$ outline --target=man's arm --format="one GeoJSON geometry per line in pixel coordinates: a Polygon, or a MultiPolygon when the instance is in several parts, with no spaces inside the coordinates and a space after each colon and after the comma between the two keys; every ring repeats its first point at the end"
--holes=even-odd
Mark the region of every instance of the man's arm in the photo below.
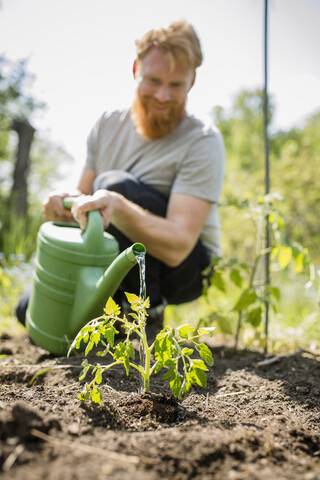
{"type": "Polygon", "coordinates": [[[140,242],[144,244],[149,254],[160,260],[169,266],[174,267],[178,265],[189,255],[196,243],[204,226],[210,211],[211,202],[193,196],[182,194],[172,194],[169,200],[166,217],[162,218],[147,211],[115,192],[100,190],[91,197],[82,197],[77,200],[72,208],[73,215],[83,228],[86,226],[86,212],[96,209],[100,211],[105,229],[111,223],[133,242],[140,242]]]}
{"type": "Polygon", "coordinates": [[[77,190],[82,194],[89,195],[92,193],[92,189],[94,181],[96,177],[96,175],[95,171],[87,167],[84,167],[81,174],[77,187],[77,190]]]}

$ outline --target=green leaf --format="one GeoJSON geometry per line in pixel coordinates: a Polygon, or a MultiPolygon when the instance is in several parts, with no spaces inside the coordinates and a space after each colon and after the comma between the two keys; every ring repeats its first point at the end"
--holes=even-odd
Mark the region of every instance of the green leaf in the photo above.
{"type": "Polygon", "coordinates": [[[190,389],[191,387],[194,382],[194,377],[193,379],[192,373],[188,372],[187,372],[185,376],[185,378],[183,384],[181,388],[181,393],[183,394],[187,393],[190,389]]]}
{"type": "Polygon", "coordinates": [[[108,316],[119,316],[121,312],[121,309],[111,297],[110,296],[104,308],[104,313],[108,316]]]}
{"type": "Polygon", "coordinates": [[[281,293],[279,288],[277,287],[270,287],[269,285],[268,290],[272,296],[273,297],[278,301],[280,301],[281,293]]]}
{"type": "Polygon", "coordinates": [[[181,381],[180,376],[179,374],[175,374],[173,379],[170,382],[170,387],[172,392],[175,397],[179,397],[180,393],[181,385],[181,381]]]}
{"type": "Polygon", "coordinates": [[[215,317],[215,319],[222,333],[231,335],[233,332],[232,328],[231,327],[230,320],[228,320],[225,316],[218,314],[215,317]]]}
{"type": "Polygon", "coordinates": [[[218,289],[219,290],[225,293],[226,291],[225,283],[222,275],[219,271],[215,271],[211,281],[212,285],[218,289]]]}
{"type": "Polygon", "coordinates": [[[90,340],[85,350],[85,356],[89,355],[88,354],[92,349],[94,345],[94,343],[91,339],[91,338],[90,336],[90,340]]]}
{"type": "Polygon", "coordinates": [[[89,400],[91,393],[89,388],[88,383],[86,383],[82,391],[78,396],[78,397],[80,400],[85,401],[89,400]]]}
{"type": "Polygon", "coordinates": [[[191,386],[191,384],[187,382],[187,375],[186,375],[182,382],[182,384],[180,388],[179,397],[180,398],[187,393],[191,386]]]}
{"type": "Polygon", "coordinates": [[[255,327],[259,326],[261,322],[262,318],[262,309],[261,307],[257,307],[252,309],[248,312],[248,320],[251,325],[255,327]]]}
{"type": "Polygon", "coordinates": [[[141,301],[140,297],[134,294],[125,292],[125,294],[130,305],[133,306],[139,304],[141,301]]]}
{"type": "Polygon", "coordinates": [[[95,379],[94,379],[97,384],[101,384],[102,380],[102,374],[101,369],[98,369],[95,376],[95,379]]]}
{"type": "Polygon", "coordinates": [[[303,252],[300,252],[295,259],[295,273],[297,274],[302,272],[303,271],[305,267],[304,262],[304,256],[303,252]]]}
{"type": "Polygon", "coordinates": [[[238,300],[233,308],[234,311],[239,311],[247,309],[247,307],[251,305],[256,301],[257,297],[257,296],[255,292],[251,290],[245,290],[240,296],[238,300]]]}
{"type": "Polygon", "coordinates": [[[236,286],[241,287],[243,282],[240,272],[238,268],[235,268],[231,270],[230,277],[231,280],[236,286]]]}
{"type": "Polygon", "coordinates": [[[102,395],[102,394],[99,388],[95,386],[94,386],[92,390],[91,391],[91,396],[90,394],[91,400],[95,403],[99,403],[97,404],[101,405],[102,395]]]}
{"type": "Polygon", "coordinates": [[[78,396],[79,399],[83,401],[85,401],[89,400],[90,396],[90,391],[86,392],[81,392],[78,396]]]}
{"type": "Polygon", "coordinates": [[[83,380],[85,377],[90,367],[89,363],[88,363],[87,359],[84,359],[81,365],[83,368],[83,369],[80,373],[79,377],[79,381],[83,380]]]}
{"type": "Polygon", "coordinates": [[[279,265],[282,270],[286,268],[291,261],[292,259],[292,249],[291,247],[280,245],[282,246],[278,246],[279,249],[278,260],[279,265]]]}
{"type": "Polygon", "coordinates": [[[198,329],[197,334],[198,336],[207,335],[212,335],[214,330],[215,330],[215,327],[202,327],[198,329]]]}
{"type": "Polygon", "coordinates": [[[162,368],[166,367],[170,368],[175,367],[175,361],[173,359],[169,358],[164,362],[162,362],[158,360],[158,362],[155,369],[155,373],[159,372],[162,368]]]}
{"type": "MultiPolygon", "coordinates": [[[[86,343],[88,342],[90,336],[89,335],[89,331],[88,333],[87,331],[83,337],[83,342],[86,343]]],[[[79,341],[79,345],[80,347],[80,343],[79,341]]],[[[81,339],[80,340],[81,342],[81,339]]]]}
{"type": "Polygon", "coordinates": [[[44,374],[47,373],[47,372],[52,370],[52,367],[47,367],[49,368],[46,368],[35,374],[32,378],[29,383],[30,386],[32,386],[35,381],[39,376],[44,374]]]}
{"type": "Polygon", "coordinates": [[[162,379],[165,380],[171,379],[171,378],[175,376],[175,370],[174,368],[170,368],[163,376],[162,379]]]}
{"type": "Polygon", "coordinates": [[[177,331],[179,335],[181,338],[188,339],[189,337],[194,331],[195,330],[193,326],[189,325],[185,324],[187,325],[182,325],[177,328],[177,331]]]}
{"type": "Polygon", "coordinates": [[[105,322],[100,322],[96,327],[96,328],[100,335],[100,337],[105,337],[106,332],[108,324],[110,323],[103,321],[105,322]]]}
{"type": "Polygon", "coordinates": [[[127,376],[129,375],[130,365],[130,361],[128,356],[127,355],[124,359],[123,357],[123,364],[125,368],[127,376]]]}
{"type": "Polygon", "coordinates": [[[121,359],[125,357],[126,355],[126,347],[125,343],[121,342],[119,342],[116,346],[114,350],[114,359],[121,359]]]}
{"type": "Polygon", "coordinates": [[[182,349],[182,354],[185,356],[189,356],[193,354],[194,352],[194,350],[190,348],[185,347],[185,348],[182,349]]]}
{"type": "Polygon", "coordinates": [[[137,295],[125,292],[128,301],[131,306],[132,310],[139,312],[145,310],[150,307],[150,301],[149,297],[144,300],[142,297],[137,296],[137,295]]]}
{"type": "Polygon", "coordinates": [[[154,352],[155,358],[159,363],[158,370],[166,366],[172,366],[173,362],[173,356],[172,337],[165,334],[159,334],[156,339],[155,344],[155,348],[154,352]]]}
{"type": "Polygon", "coordinates": [[[200,369],[196,368],[193,368],[191,374],[192,372],[192,376],[198,385],[204,388],[206,388],[207,382],[207,377],[204,371],[200,369]]]}
{"type": "Polygon", "coordinates": [[[199,354],[201,358],[207,365],[212,366],[214,362],[213,360],[212,353],[208,347],[208,346],[202,343],[198,345],[198,348],[199,354]]]}
{"type": "Polygon", "coordinates": [[[148,309],[150,306],[150,298],[148,297],[143,301],[142,306],[144,309],[148,309]]]}
{"type": "Polygon", "coordinates": [[[115,334],[119,332],[114,328],[116,327],[111,326],[106,330],[105,335],[105,337],[108,344],[112,347],[114,346],[114,342],[115,334]]]}
{"type": "Polygon", "coordinates": [[[97,351],[96,354],[99,357],[105,357],[110,351],[110,345],[108,345],[105,349],[101,351],[97,351]]]}
{"type": "Polygon", "coordinates": [[[90,333],[92,332],[93,328],[90,326],[84,326],[77,335],[75,339],[72,344],[74,346],[75,344],[75,348],[79,350],[80,346],[82,340],[86,343],[87,343],[90,337],[90,333]]]}
{"type": "Polygon", "coordinates": [[[97,330],[96,330],[91,334],[91,338],[90,342],[91,341],[97,346],[100,340],[100,332],[97,330]]]}
{"type": "Polygon", "coordinates": [[[135,357],[135,351],[132,343],[130,341],[129,344],[127,346],[127,350],[129,358],[130,358],[134,359],[135,357]]]}
{"type": "Polygon", "coordinates": [[[201,370],[206,371],[208,370],[203,360],[198,360],[192,360],[190,363],[191,368],[196,368],[201,370]]]}
{"type": "Polygon", "coordinates": [[[130,364],[130,357],[134,356],[134,350],[131,342],[129,342],[129,344],[122,343],[124,342],[119,342],[115,348],[114,351],[114,359],[122,362],[126,370],[126,374],[128,375],[129,374],[130,364]]]}

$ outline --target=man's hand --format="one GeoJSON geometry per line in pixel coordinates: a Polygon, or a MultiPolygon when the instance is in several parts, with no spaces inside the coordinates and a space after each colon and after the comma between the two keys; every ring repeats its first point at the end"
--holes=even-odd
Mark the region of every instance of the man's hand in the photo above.
{"type": "Polygon", "coordinates": [[[87,212],[94,210],[99,210],[102,218],[104,228],[107,229],[111,222],[111,218],[114,211],[116,198],[118,194],[114,192],[105,190],[99,190],[92,195],[93,196],[85,195],[77,198],[73,204],[71,211],[74,218],[79,224],[82,229],[86,229],[87,225],[87,212]]]}
{"type": "Polygon", "coordinates": [[[52,192],[49,196],[42,208],[42,215],[45,220],[58,221],[68,222],[73,221],[73,217],[70,211],[64,208],[63,203],[63,198],[70,196],[70,194],[58,192],[52,192]]]}

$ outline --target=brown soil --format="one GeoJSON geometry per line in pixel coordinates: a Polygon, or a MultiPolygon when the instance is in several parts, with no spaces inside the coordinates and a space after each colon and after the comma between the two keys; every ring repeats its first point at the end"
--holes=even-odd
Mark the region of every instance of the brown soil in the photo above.
{"type": "Polygon", "coordinates": [[[3,334],[0,347],[0,475],[1,479],[30,480],[44,479],[51,480],[131,479],[138,480],[173,479],[178,480],[200,479],[255,480],[320,480],[320,359],[306,352],[278,358],[276,362],[259,366],[264,356],[254,352],[235,353],[227,348],[212,348],[215,364],[208,372],[208,389],[193,388],[189,396],[182,401],[176,402],[171,396],[168,387],[159,374],[151,382],[152,394],[138,395],[139,379],[134,372],[127,377],[123,369],[110,370],[104,379],[107,383],[101,407],[81,402],[77,397],[81,387],[77,379],[80,371],[81,355],[69,359],[52,357],[43,350],[31,344],[28,337],[9,337],[3,334]],[[38,372],[44,372],[37,376],[31,386],[30,381],[38,372]]]}

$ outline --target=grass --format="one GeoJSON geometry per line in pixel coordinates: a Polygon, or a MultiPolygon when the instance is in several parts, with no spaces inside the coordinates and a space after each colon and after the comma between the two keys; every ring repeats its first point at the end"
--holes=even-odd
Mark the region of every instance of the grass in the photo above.
{"type": "Polygon", "coordinates": [[[31,264],[22,262],[18,260],[14,260],[11,264],[4,267],[0,265],[0,292],[2,301],[0,305],[0,335],[4,333],[11,334],[21,334],[25,332],[25,329],[18,321],[15,314],[15,309],[20,297],[24,290],[31,282],[31,264]]]}

